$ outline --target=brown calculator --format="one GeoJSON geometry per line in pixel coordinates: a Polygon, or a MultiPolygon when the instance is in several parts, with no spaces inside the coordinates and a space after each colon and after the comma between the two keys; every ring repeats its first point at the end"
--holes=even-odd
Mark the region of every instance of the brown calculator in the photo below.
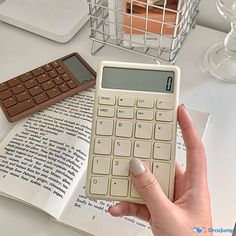
{"type": "Polygon", "coordinates": [[[96,73],[78,53],[73,53],[66,56],[34,69],[0,84],[0,105],[5,115],[9,122],[14,122],[33,113],[41,110],[51,105],[90,87],[95,85],[96,73]]]}

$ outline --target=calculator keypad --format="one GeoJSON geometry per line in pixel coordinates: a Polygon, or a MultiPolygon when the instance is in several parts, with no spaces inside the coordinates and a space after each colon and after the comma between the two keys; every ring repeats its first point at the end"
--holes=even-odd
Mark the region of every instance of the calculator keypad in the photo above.
{"type": "Polygon", "coordinates": [[[140,158],[148,168],[149,168],[159,181],[167,197],[169,193],[169,185],[171,166],[171,160],[173,140],[172,135],[173,135],[174,119],[173,103],[172,99],[167,99],[160,96],[154,99],[138,97],[121,96],[117,97],[108,95],[110,96],[99,96],[97,105],[95,106],[96,110],[95,135],[94,144],[92,147],[93,156],[92,167],[92,176],[90,182],[90,192],[91,194],[121,197],[140,199],[139,195],[135,189],[129,175],[129,162],[131,158],[140,158]]]}

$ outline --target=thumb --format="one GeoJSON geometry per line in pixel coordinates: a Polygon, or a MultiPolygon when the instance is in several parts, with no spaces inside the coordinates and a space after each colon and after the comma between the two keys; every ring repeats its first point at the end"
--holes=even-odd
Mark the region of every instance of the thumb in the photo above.
{"type": "Polygon", "coordinates": [[[137,191],[143,199],[148,208],[150,212],[160,212],[167,208],[171,203],[162,190],[160,185],[154,176],[150,171],[149,169],[145,167],[145,166],[141,160],[136,158],[134,158],[130,160],[130,165],[131,177],[133,181],[133,183],[137,191]]]}

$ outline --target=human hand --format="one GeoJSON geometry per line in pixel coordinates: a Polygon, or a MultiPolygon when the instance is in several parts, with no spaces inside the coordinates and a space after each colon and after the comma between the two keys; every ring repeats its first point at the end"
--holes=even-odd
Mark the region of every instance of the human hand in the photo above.
{"type": "MultiPolygon", "coordinates": [[[[183,137],[186,146],[187,154],[186,152],[187,163],[186,170],[183,172],[177,164],[176,164],[174,202],[172,202],[166,197],[159,184],[148,168],[146,168],[140,160],[135,158],[130,161],[130,170],[132,179],[137,191],[143,199],[145,203],[145,205],[126,202],[121,202],[109,208],[109,213],[113,216],[133,216],[149,222],[152,231],[155,236],[196,236],[196,233],[193,232],[192,227],[208,228],[212,227],[212,222],[210,204],[210,198],[207,180],[207,168],[204,147],[199,137],[190,117],[187,112],[184,106],[180,105],[178,109],[178,122],[182,131],[183,137]]],[[[209,236],[213,234],[206,231],[205,236],[209,236]]]]}

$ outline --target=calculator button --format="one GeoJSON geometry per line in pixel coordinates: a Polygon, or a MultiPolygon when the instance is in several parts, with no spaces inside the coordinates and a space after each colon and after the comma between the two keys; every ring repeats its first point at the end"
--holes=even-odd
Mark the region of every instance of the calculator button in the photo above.
{"type": "Polygon", "coordinates": [[[67,82],[67,85],[72,89],[78,86],[77,85],[73,80],[71,80],[67,82]]]}
{"type": "Polygon", "coordinates": [[[115,105],[115,97],[111,96],[100,96],[99,99],[99,104],[104,105],[115,105]]]}
{"type": "Polygon", "coordinates": [[[39,67],[39,68],[33,70],[32,72],[35,77],[40,75],[44,73],[44,71],[43,67],[39,67]]]}
{"type": "Polygon", "coordinates": [[[154,103],[153,99],[138,98],[137,103],[137,107],[144,108],[152,108],[154,107],[154,103]]]}
{"type": "Polygon", "coordinates": [[[92,194],[105,195],[108,193],[108,178],[102,177],[93,177],[91,178],[90,191],[92,194]]]}
{"type": "Polygon", "coordinates": [[[58,74],[60,74],[60,75],[65,73],[65,71],[62,67],[59,67],[55,70],[57,70],[58,74]]]}
{"type": "Polygon", "coordinates": [[[107,107],[99,107],[98,110],[97,114],[99,115],[97,116],[106,117],[114,117],[115,112],[114,109],[115,108],[107,107]]]}
{"type": "Polygon", "coordinates": [[[16,95],[17,98],[19,102],[21,102],[31,97],[30,96],[28,93],[28,92],[25,91],[25,92],[20,93],[16,95]]]}
{"type": "Polygon", "coordinates": [[[106,157],[94,157],[93,161],[93,165],[92,172],[95,174],[109,174],[110,166],[110,158],[106,157]]]}
{"type": "Polygon", "coordinates": [[[119,108],[117,111],[117,117],[119,118],[132,119],[134,117],[134,113],[133,109],[119,108]]]}
{"type": "Polygon", "coordinates": [[[113,120],[103,120],[99,119],[97,120],[96,129],[96,134],[98,135],[111,136],[113,133],[113,120]]]}
{"type": "Polygon", "coordinates": [[[127,157],[130,156],[131,152],[131,141],[127,140],[115,140],[114,147],[114,155],[117,156],[127,157]]]}
{"type": "Polygon", "coordinates": [[[18,79],[20,78],[16,78],[12,79],[8,81],[8,85],[11,87],[13,87],[21,83],[22,82],[18,79]]]}
{"type": "Polygon", "coordinates": [[[48,81],[42,84],[42,86],[44,90],[48,90],[54,87],[55,87],[55,83],[54,82],[50,80],[51,81],[48,81]]]}
{"type": "Polygon", "coordinates": [[[135,102],[134,98],[126,97],[119,97],[118,101],[118,105],[121,106],[133,107],[135,103],[135,102]]]}
{"type": "Polygon", "coordinates": [[[47,93],[42,93],[34,97],[35,102],[38,104],[40,104],[48,100],[49,99],[47,95],[45,94],[47,93]]]}
{"type": "Polygon", "coordinates": [[[25,82],[26,89],[27,87],[28,89],[33,87],[37,85],[39,83],[35,80],[37,79],[31,79],[25,82]]]}
{"type": "Polygon", "coordinates": [[[132,122],[124,121],[117,121],[116,126],[116,131],[115,135],[119,137],[132,137],[133,128],[133,124],[132,122]]]}
{"type": "Polygon", "coordinates": [[[57,88],[53,88],[47,91],[48,96],[51,98],[55,97],[61,94],[60,90],[56,87],[57,88]]]}
{"type": "Polygon", "coordinates": [[[3,100],[8,98],[12,96],[12,94],[9,90],[5,90],[7,91],[2,91],[4,92],[0,93],[0,99],[3,100]]]}
{"type": "Polygon", "coordinates": [[[153,175],[155,176],[167,197],[168,197],[168,193],[170,173],[170,164],[168,163],[159,162],[155,161],[153,164],[153,175]]]}
{"type": "Polygon", "coordinates": [[[152,144],[150,142],[136,141],[135,140],[134,147],[134,157],[145,158],[150,158],[151,154],[151,150],[152,144]]]}
{"type": "Polygon", "coordinates": [[[166,160],[170,160],[171,154],[171,144],[169,143],[164,143],[156,142],[154,145],[154,149],[153,158],[156,159],[166,160]]]}
{"type": "Polygon", "coordinates": [[[147,139],[151,139],[152,137],[152,132],[153,128],[152,123],[141,122],[137,122],[136,125],[135,132],[135,136],[136,138],[147,139]]]}
{"type": "Polygon", "coordinates": [[[29,91],[32,96],[38,95],[39,94],[43,92],[43,91],[41,87],[42,86],[36,86],[32,88],[29,90],[29,91]]]}
{"type": "Polygon", "coordinates": [[[60,66],[60,64],[56,61],[54,61],[51,63],[54,68],[56,68],[60,66]]]}
{"type": "Polygon", "coordinates": [[[166,124],[156,124],[155,129],[155,139],[157,140],[161,140],[170,141],[172,137],[172,125],[166,124]]]}
{"type": "Polygon", "coordinates": [[[124,197],[128,195],[128,193],[129,181],[126,179],[112,179],[111,182],[111,195],[113,196],[117,196],[124,197]]]}
{"type": "Polygon", "coordinates": [[[28,100],[22,102],[10,107],[10,108],[7,109],[7,111],[9,115],[9,116],[13,116],[18,114],[31,108],[35,106],[35,104],[32,99],[28,99],[28,100]]]}
{"type": "Polygon", "coordinates": [[[125,159],[115,159],[113,160],[112,175],[119,176],[127,176],[125,177],[129,176],[129,160],[125,159]]]}
{"type": "Polygon", "coordinates": [[[3,83],[1,84],[0,85],[0,92],[4,91],[4,90],[8,89],[8,88],[7,84],[3,83]]]}
{"type": "Polygon", "coordinates": [[[133,182],[132,180],[131,187],[131,197],[136,198],[142,199],[141,198],[141,197],[138,193],[135,187],[134,186],[133,182]]]}
{"type": "Polygon", "coordinates": [[[53,79],[56,84],[59,85],[63,83],[63,81],[60,76],[58,76],[53,79]]]}
{"type": "Polygon", "coordinates": [[[33,75],[29,72],[26,73],[20,76],[21,80],[24,82],[28,80],[33,78],[33,75]]]}
{"type": "Polygon", "coordinates": [[[67,92],[69,89],[67,85],[66,84],[63,84],[59,85],[60,90],[63,92],[67,92]]]}
{"type": "Polygon", "coordinates": [[[39,83],[43,83],[49,80],[50,78],[47,74],[43,74],[39,76],[38,75],[37,79],[39,83]]]}
{"type": "Polygon", "coordinates": [[[137,110],[136,118],[139,120],[153,120],[153,111],[147,110],[137,110]]]}
{"type": "Polygon", "coordinates": [[[71,80],[71,77],[67,74],[63,74],[62,76],[63,80],[67,82],[67,81],[71,80]]]}
{"type": "Polygon", "coordinates": [[[166,99],[161,99],[157,101],[157,108],[160,109],[173,109],[173,100],[172,99],[164,100],[166,99]]]}
{"type": "Polygon", "coordinates": [[[173,120],[173,114],[172,110],[170,111],[157,111],[156,114],[156,120],[159,121],[165,121],[169,122],[173,120]]]}
{"type": "Polygon", "coordinates": [[[25,91],[25,89],[23,85],[20,84],[16,86],[11,88],[14,94],[17,94],[23,91],[25,91]]]}
{"type": "Polygon", "coordinates": [[[51,78],[57,77],[58,74],[57,74],[56,70],[52,69],[54,70],[52,70],[48,72],[51,78]]]}
{"type": "Polygon", "coordinates": [[[112,143],[111,139],[105,138],[97,138],[95,139],[94,148],[94,152],[95,154],[99,154],[110,155],[111,153],[111,149],[112,143]]]}
{"type": "Polygon", "coordinates": [[[15,99],[12,97],[9,98],[3,101],[3,104],[5,108],[8,108],[16,104],[17,103],[15,99]]]}
{"type": "Polygon", "coordinates": [[[48,64],[44,66],[44,69],[47,71],[49,71],[53,69],[52,65],[48,64]]]}

